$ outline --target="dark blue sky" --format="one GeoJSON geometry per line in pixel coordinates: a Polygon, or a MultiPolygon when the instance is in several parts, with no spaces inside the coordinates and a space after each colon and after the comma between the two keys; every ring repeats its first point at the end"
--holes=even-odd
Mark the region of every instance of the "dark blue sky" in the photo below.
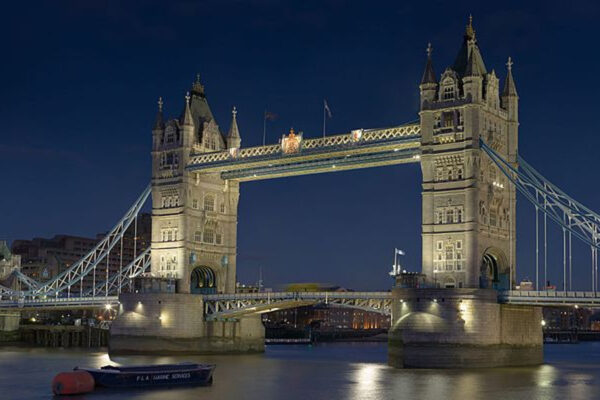
{"type": "MultiPolygon", "coordinates": [[[[426,43],[433,42],[436,75],[455,60],[467,18],[471,12],[486,66],[505,78],[505,59],[511,54],[515,63],[513,69],[520,98],[520,154],[557,185],[593,209],[600,210],[597,170],[599,137],[597,123],[600,87],[598,46],[600,7],[594,2],[462,2],[430,1],[410,5],[405,2],[278,1],[54,1],[5,3],[0,31],[3,56],[0,66],[0,164],[2,178],[0,237],[10,240],[63,233],[89,235],[111,228],[150,179],[151,128],[158,96],[163,96],[167,114],[178,115],[196,71],[201,73],[211,107],[223,131],[229,128],[231,107],[236,104],[243,146],[258,145],[262,139],[262,112],[265,107],[281,116],[268,127],[268,142],[273,142],[292,125],[309,137],[320,135],[322,120],[322,99],[326,96],[334,115],[327,125],[331,133],[403,123],[417,117],[419,83],[424,65],[426,43]]],[[[406,250],[405,264],[415,270],[420,264],[420,166],[408,165],[242,184],[239,214],[239,280],[255,281],[262,265],[267,286],[292,281],[319,281],[361,289],[386,289],[391,285],[388,275],[395,245],[406,250]]],[[[533,209],[519,198],[519,277],[533,277],[533,209]]],[[[563,244],[552,230],[551,279],[559,278],[562,256],[554,251],[563,244]]],[[[588,252],[575,255],[574,264],[584,283],[588,274],[588,252]]]]}

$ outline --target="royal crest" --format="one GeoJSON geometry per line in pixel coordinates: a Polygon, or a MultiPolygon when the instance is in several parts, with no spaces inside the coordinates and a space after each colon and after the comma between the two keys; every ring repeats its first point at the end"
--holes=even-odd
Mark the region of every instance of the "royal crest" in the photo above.
{"type": "Polygon", "coordinates": [[[302,141],[302,133],[296,134],[293,128],[291,128],[289,133],[287,136],[283,135],[281,142],[282,150],[284,154],[288,154],[299,153],[302,141]]]}

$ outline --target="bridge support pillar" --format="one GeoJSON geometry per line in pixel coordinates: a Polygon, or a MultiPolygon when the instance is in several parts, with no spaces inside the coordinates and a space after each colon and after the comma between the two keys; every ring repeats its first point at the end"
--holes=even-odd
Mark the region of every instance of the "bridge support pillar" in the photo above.
{"type": "Polygon", "coordinates": [[[224,321],[204,321],[204,304],[201,295],[174,293],[145,293],[143,294],[123,294],[119,297],[120,303],[119,315],[111,327],[109,345],[109,354],[162,354],[166,355],[183,354],[216,354],[264,352],[264,343],[265,331],[259,315],[224,321]]]}
{"type": "Polygon", "coordinates": [[[21,317],[20,312],[8,311],[0,311],[0,342],[13,341],[19,340],[20,336],[19,329],[20,319],[21,317]]]}
{"type": "Polygon", "coordinates": [[[542,312],[540,307],[506,305],[497,303],[497,291],[490,289],[393,289],[392,325],[389,334],[388,363],[396,368],[464,368],[536,365],[543,362],[542,312]]]}

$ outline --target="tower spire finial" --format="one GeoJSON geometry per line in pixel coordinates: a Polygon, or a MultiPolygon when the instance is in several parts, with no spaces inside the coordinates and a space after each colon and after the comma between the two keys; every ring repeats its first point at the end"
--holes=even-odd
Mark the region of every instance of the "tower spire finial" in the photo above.
{"type": "Polygon", "coordinates": [[[158,111],[162,113],[163,109],[163,102],[162,97],[159,97],[158,102],[158,111]]]}
{"type": "Polygon", "coordinates": [[[196,75],[196,79],[195,83],[198,84],[202,83],[200,81],[200,73],[197,73],[196,75]]]}
{"type": "Polygon", "coordinates": [[[430,60],[432,55],[433,49],[433,48],[430,42],[429,41],[426,51],[427,55],[430,60]]]}
{"type": "Polygon", "coordinates": [[[469,14],[469,21],[466,27],[465,34],[466,37],[470,39],[475,39],[475,31],[473,27],[473,18],[471,14],[469,14]]]}
{"type": "Polygon", "coordinates": [[[513,63],[511,56],[510,57],[509,55],[508,60],[506,64],[508,71],[512,71],[512,67],[513,63]]]}
{"type": "Polygon", "coordinates": [[[237,112],[236,106],[233,106],[232,111],[233,118],[236,118],[237,112]]]}
{"type": "Polygon", "coordinates": [[[190,98],[190,92],[188,92],[190,91],[186,92],[186,96],[185,97],[187,106],[188,104],[189,106],[190,98]]]}

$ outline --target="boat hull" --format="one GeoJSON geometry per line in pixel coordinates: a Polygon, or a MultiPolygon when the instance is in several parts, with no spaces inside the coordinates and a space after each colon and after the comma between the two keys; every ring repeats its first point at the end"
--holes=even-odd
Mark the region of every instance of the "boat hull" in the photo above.
{"type": "Polygon", "coordinates": [[[154,368],[150,367],[138,369],[132,367],[126,368],[93,369],[91,368],[78,368],[88,372],[93,376],[96,386],[112,388],[118,388],[129,387],[127,388],[162,386],[195,385],[212,385],[214,365],[207,365],[193,368],[170,368],[162,369],[159,367],[154,368]]]}

